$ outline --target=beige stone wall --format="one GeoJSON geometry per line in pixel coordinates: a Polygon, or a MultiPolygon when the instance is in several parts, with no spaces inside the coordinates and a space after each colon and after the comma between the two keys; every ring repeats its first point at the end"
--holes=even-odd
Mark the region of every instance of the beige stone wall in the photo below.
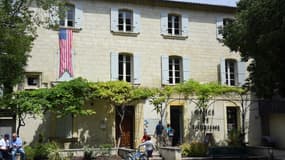
{"type": "Polygon", "coordinates": [[[92,103],[92,105],[88,107],[91,108],[96,112],[96,114],[88,116],[81,116],[76,118],[74,122],[75,122],[74,131],[74,136],[79,138],[78,139],[80,144],[88,144],[92,146],[102,144],[115,144],[115,111],[114,107],[104,104],[106,103],[99,102],[95,101],[97,102],[92,103]]]}
{"type": "MultiPolygon", "coordinates": [[[[106,81],[110,80],[110,51],[120,52],[137,53],[141,55],[141,62],[142,86],[160,87],[161,83],[161,67],[160,56],[165,55],[171,55],[188,56],[190,59],[190,70],[191,78],[202,82],[211,81],[218,81],[217,67],[220,62],[220,57],[231,57],[238,58],[238,54],[234,53],[230,53],[228,48],[224,47],[216,38],[216,18],[222,16],[232,16],[229,14],[206,10],[196,10],[173,8],[169,8],[157,6],[138,5],[122,3],[110,3],[102,1],[84,1],[81,3],[78,1],[73,1],[82,4],[84,17],[82,30],[74,33],[73,49],[75,53],[74,56],[74,69],[76,77],[81,76],[91,81],[106,81]],[[110,32],[110,7],[137,9],[141,14],[141,32],[137,37],[114,35],[110,32]],[[189,15],[189,36],[186,40],[170,39],[164,39],[160,34],[160,13],[164,11],[169,11],[189,15]]],[[[48,82],[56,80],[58,75],[58,40],[57,31],[41,29],[38,31],[39,35],[35,42],[27,68],[27,72],[43,72],[43,82],[48,82]]]]}
{"type": "MultiPolygon", "coordinates": [[[[141,85],[151,87],[161,87],[161,55],[171,55],[186,56],[190,58],[190,77],[198,81],[203,82],[218,81],[218,66],[222,57],[239,59],[238,53],[232,53],[216,39],[216,18],[221,16],[228,17],[232,17],[232,13],[225,9],[208,7],[188,6],[180,5],[176,6],[167,4],[148,1],[142,2],[143,4],[114,1],[110,1],[72,0],[74,4],[81,3],[83,10],[83,22],[82,30],[74,33],[73,48],[74,52],[73,57],[73,61],[75,77],[83,77],[91,81],[110,81],[110,52],[124,52],[141,54],[141,85]],[[141,32],[136,36],[131,36],[113,35],[110,31],[110,9],[113,7],[135,9],[140,11],[141,15],[141,32]],[[160,35],[160,14],[165,11],[185,14],[189,16],[189,36],[185,40],[177,39],[166,39],[160,35]]],[[[38,37],[35,41],[28,64],[26,68],[26,72],[42,72],[42,81],[49,83],[58,79],[58,65],[59,61],[58,44],[58,31],[42,29],[38,30],[38,37]]],[[[75,120],[78,128],[77,136],[83,139],[82,142],[90,144],[110,143],[114,142],[115,132],[114,115],[110,117],[106,110],[105,105],[96,103],[92,107],[96,110],[97,114],[93,116],[79,117],[75,120]],[[100,122],[107,119],[106,129],[100,127],[100,122]]],[[[135,110],[135,144],[138,144],[143,132],[143,119],[148,118],[158,118],[151,108],[142,110],[145,107],[154,107],[148,104],[138,104],[135,110]]],[[[216,102],[214,108],[216,113],[213,122],[219,124],[221,130],[214,133],[215,139],[222,140],[226,138],[225,129],[225,104],[222,102],[216,102]]],[[[189,123],[191,121],[194,105],[186,102],[183,109],[184,123],[184,140],[191,136],[189,123]]],[[[34,129],[41,124],[36,125],[28,125],[26,128],[30,127],[34,129]]],[[[27,128],[23,136],[25,137],[29,132],[27,128]]],[[[31,140],[33,136],[28,136],[27,140],[31,140]]],[[[165,116],[166,120],[169,121],[169,117],[165,116]]]]}

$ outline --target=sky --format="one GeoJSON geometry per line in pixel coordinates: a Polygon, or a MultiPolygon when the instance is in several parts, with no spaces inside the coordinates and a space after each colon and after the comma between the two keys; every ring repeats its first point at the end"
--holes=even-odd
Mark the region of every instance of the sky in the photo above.
{"type": "Polygon", "coordinates": [[[167,0],[169,1],[184,2],[203,4],[215,5],[220,6],[236,7],[236,4],[238,0],[167,0]]]}

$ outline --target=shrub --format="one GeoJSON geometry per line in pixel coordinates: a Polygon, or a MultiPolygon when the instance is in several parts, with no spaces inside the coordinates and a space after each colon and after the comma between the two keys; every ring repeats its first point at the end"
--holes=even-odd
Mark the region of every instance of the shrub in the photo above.
{"type": "Polygon", "coordinates": [[[185,143],[180,146],[182,152],[182,156],[186,156],[185,157],[189,156],[191,151],[190,152],[191,148],[191,147],[189,143],[185,143]]]}
{"type": "Polygon", "coordinates": [[[35,145],[34,150],[34,160],[46,160],[50,159],[55,160],[59,160],[61,159],[59,155],[59,149],[58,145],[54,142],[50,142],[46,143],[39,143],[35,145]]]}
{"type": "Polygon", "coordinates": [[[26,156],[26,160],[33,160],[34,159],[35,151],[31,146],[25,146],[24,149],[26,156]]]}
{"type": "Polygon", "coordinates": [[[185,143],[182,146],[181,144],[182,155],[188,157],[199,157],[206,156],[208,148],[207,145],[201,142],[193,142],[189,144],[185,143]]]}
{"type": "Polygon", "coordinates": [[[237,146],[235,147],[241,146],[241,141],[242,139],[240,131],[233,129],[229,132],[229,133],[227,141],[229,146],[237,146]]]}
{"type": "Polygon", "coordinates": [[[84,147],[84,158],[82,159],[87,160],[91,160],[95,158],[93,155],[94,155],[94,148],[93,147],[85,146],[84,147]]]}

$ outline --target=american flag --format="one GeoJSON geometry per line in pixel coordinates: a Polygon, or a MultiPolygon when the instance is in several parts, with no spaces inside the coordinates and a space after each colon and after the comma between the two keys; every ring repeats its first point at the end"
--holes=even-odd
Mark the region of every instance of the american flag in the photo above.
{"type": "Polygon", "coordinates": [[[69,76],[73,76],[72,58],[72,45],[73,31],[70,29],[60,29],[59,34],[59,40],[60,58],[59,76],[60,77],[62,76],[64,72],[67,72],[71,75],[69,76]]]}

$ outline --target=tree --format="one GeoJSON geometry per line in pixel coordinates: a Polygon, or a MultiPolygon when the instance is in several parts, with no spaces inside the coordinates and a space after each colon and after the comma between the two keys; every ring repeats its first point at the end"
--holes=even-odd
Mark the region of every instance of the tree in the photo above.
{"type": "Polygon", "coordinates": [[[163,118],[167,107],[171,101],[171,96],[173,95],[174,91],[174,87],[172,86],[165,86],[165,87],[158,89],[154,90],[155,92],[153,96],[151,97],[150,98],[150,103],[154,105],[155,108],[154,109],[160,116],[161,123],[162,121],[163,123],[163,118]]]}
{"type": "Polygon", "coordinates": [[[5,107],[11,110],[12,113],[17,116],[18,124],[16,132],[19,134],[21,126],[25,126],[25,117],[28,115],[41,115],[50,112],[54,113],[58,117],[62,117],[72,113],[73,116],[82,115],[90,115],[96,113],[92,110],[84,108],[85,104],[89,101],[90,89],[89,82],[81,78],[78,78],[67,82],[63,82],[59,84],[52,88],[45,89],[40,89],[29,91],[29,90],[14,92],[12,100],[6,101],[5,107]]]}
{"type": "Polygon", "coordinates": [[[223,36],[224,34],[224,44],[229,47],[233,51],[238,51],[244,61],[251,61],[248,69],[250,73],[249,80],[250,84],[250,89],[256,93],[258,97],[267,98],[272,98],[272,96],[277,95],[285,96],[285,56],[284,54],[285,48],[284,42],[285,38],[285,25],[284,21],[285,11],[285,1],[279,0],[240,0],[237,5],[237,12],[235,16],[235,20],[231,23],[225,26],[223,36]]]}
{"type": "Polygon", "coordinates": [[[110,104],[114,107],[118,107],[119,108],[117,113],[120,117],[119,128],[120,133],[116,133],[119,134],[117,142],[117,147],[121,146],[120,145],[122,135],[123,131],[122,129],[122,125],[124,118],[127,105],[131,105],[139,102],[148,98],[154,94],[153,90],[148,88],[138,87],[134,86],[127,82],[121,81],[110,81],[106,82],[96,82],[91,85],[92,94],[91,95],[91,99],[98,100],[104,100],[110,104]]]}
{"type": "MultiPolygon", "coordinates": [[[[243,89],[236,87],[223,86],[216,83],[208,83],[202,84],[198,82],[193,80],[189,80],[189,81],[182,83],[179,84],[175,86],[167,86],[161,89],[157,89],[154,95],[150,98],[150,102],[154,105],[154,110],[156,110],[160,115],[162,121],[162,119],[165,111],[167,106],[168,106],[171,101],[182,99],[185,100],[189,100],[196,105],[197,109],[201,112],[200,123],[203,125],[205,122],[207,111],[210,105],[216,102],[216,98],[219,97],[229,97],[228,94],[234,93],[235,96],[238,96],[243,90],[243,89]]],[[[229,102],[232,99],[228,99],[229,102]]],[[[204,136],[205,134],[205,129],[204,131],[204,136]]]]}
{"type": "MultiPolygon", "coordinates": [[[[225,86],[215,83],[211,83],[213,82],[202,84],[193,80],[190,80],[186,82],[178,85],[177,85],[176,89],[176,93],[184,95],[184,99],[188,99],[193,103],[195,104],[197,108],[200,112],[201,113],[200,122],[203,126],[205,125],[205,121],[208,109],[215,101],[216,103],[216,98],[218,97],[222,98],[223,97],[227,97],[228,94],[235,93],[239,93],[243,90],[241,88],[225,86]]],[[[203,130],[203,135],[205,138],[206,131],[207,130],[203,130]]],[[[231,99],[227,100],[230,101],[230,100],[231,99]]]]}
{"type": "Polygon", "coordinates": [[[32,3],[36,5],[43,10],[47,12],[51,12],[50,8],[53,6],[58,6],[63,4],[57,0],[1,0],[0,5],[0,65],[0,86],[3,91],[3,95],[10,95],[13,91],[13,87],[21,82],[23,78],[24,74],[24,67],[26,66],[29,55],[28,54],[32,48],[33,42],[37,36],[36,31],[37,27],[42,24],[51,24],[52,22],[50,18],[45,19],[41,19],[37,18],[37,14],[29,9],[32,3]]]}

